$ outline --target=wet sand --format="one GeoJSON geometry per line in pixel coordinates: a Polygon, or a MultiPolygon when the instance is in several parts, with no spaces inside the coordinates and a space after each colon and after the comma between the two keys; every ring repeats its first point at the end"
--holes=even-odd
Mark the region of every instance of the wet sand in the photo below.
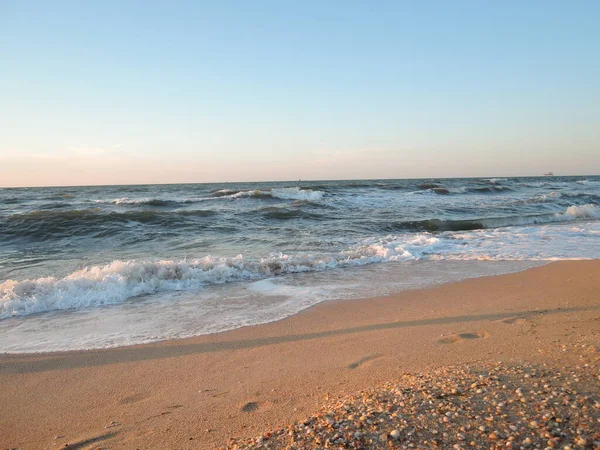
{"type": "MultiPolygon", "coordinates": [[[[211,448],[227,445],[231,437],[242,441],[308,418],[330,401],[398,379],[407,373],[428,373],[447,366],[464,365],[475,367],[500,361],[509,364],[575,365],[579,361],[577,352],[562,350],[573,348],[600,349],[600,260],[559,262],[515,274],[475,279],[379,298],[326,302],[279,322],[207,336],[108,350],[35,355],[0,355],[0,448],[93,448],[211,448]]],[[[595,361],[596,352],[586,356],[595,361]]]]}

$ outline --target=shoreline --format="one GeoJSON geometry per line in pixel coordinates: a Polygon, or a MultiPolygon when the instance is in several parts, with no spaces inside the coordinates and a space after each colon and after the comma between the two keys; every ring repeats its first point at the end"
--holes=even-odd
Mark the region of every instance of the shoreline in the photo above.
{"type": "Polygon", "coordinates": [[[600,291],[600,260],[556,262],[511,274],[475,278],[369,299],[325,301],[279,321],[207,335],[117,348],[50,353],[0,354],[0,402],[6,406],[0,415],[1,445],[8,448],[53,448],[62,444],[126,448],[154,448],[165,442],[177,448],[209,448],[225,445],[230,437],[242,439],[256,436],[261,429],[278,427],[310,415],[321,406],[325,398],[359,391],[393,379],[405,373],[453,365],[500,360],[511,361],[551,362],[556,341],[565,342],[583,338],[598,341],[600,308],[596,293],[600,291]]]}
{"type": "MultiPolygon", "coordinates": [[[[481,272],[474,274],[466,271],[461,276],[454,279],[443,281],[430,281],[416,286],[398,287],[389,293],[368,297],[360,296],[354,296],[346,298],[323,299],[282,317],[262,322],[239,326],[214,332],[198,334],[189,336],[165,338],[123,345],[117,344],[112,346],[59,350],[22,351],[0,351],[0,356],[54,355],[75,354],[85,352],[105,351],[109,350],[130,348],[186,340],[232,332],[239,329],[244,329],[276,323],[305,312],[323,303],[330,303],[367,300],[371,298],[391,298],[402,293],[433,289],[445,285],[462,282],[468,280],[514,274],[528,270],[532,268],[541,267],[558,261],[550,260],[532,260],[530,261],[512,261],[515,265],[510,268],[499,269],[494,273],[481,272]]],[[[409,261],[408,264],[443,264],[447,263],[454,264],[459,263],[474,264],[496,264],[500,261],[451,261],[409,261]]],[[[353,268],[360,270],[381,269],[376,264],[353,268]]],[[[99,307],[102,308],[114,308],[122,305],[118,304],[99,307]]],[[[26,320],[34,316],[15,317],[15,319],[26,320]]],[[[394,270],[389,266],[384,268],[394,275],[394,270]]],[[[277,278],[265,278],[256,281],[269,281],[277,278]]],[[[574,261],[586,261],[591,259],[581,258],[574,261]]],[[[363,275],[360,271],[355,272],[356,277],[363,275]]],[[[61,312],[78,312],[74,310],[64,310],[61,312]]],[[[407,264],[403,262],[393,264],[407,264]]],[[[46,313],[37,313],[41,315],[46,313]]]]}

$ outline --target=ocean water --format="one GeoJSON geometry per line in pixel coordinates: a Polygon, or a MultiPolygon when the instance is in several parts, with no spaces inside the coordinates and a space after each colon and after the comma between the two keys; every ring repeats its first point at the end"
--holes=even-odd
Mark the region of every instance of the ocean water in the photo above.
{"type": "Polygon", "coordinates": [[[109,347],[210,333],[281,319],[324,300],[377,295],[471,277],[513,272],[554,260],[600,258],[600,177],[587,177],[340,181],[0,189],[0,352],[36,352],[109,347]]]}

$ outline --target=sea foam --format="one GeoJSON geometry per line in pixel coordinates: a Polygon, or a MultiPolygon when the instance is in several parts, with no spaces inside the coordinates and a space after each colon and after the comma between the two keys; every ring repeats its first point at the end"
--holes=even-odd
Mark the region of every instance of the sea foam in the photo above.
{"type": "Polygon", "coordinates": [[[130,298],[157,293],[199,289],[207,286],[249,280],[258,280],[289,274],[313,272],[391,262],[429,260],[545,260],[594,257],[598,253],[597,236],[600,224],[594,220],[585,227],[577,227],[574,220],[600,217],[600,212],[595,205],[585,205],[569,207],[565,213],[559,216],[559,225],[513,227],[456,232],[429,233],[425,232],[364,238],[354,242],[348,241],[338,252],[304,252],[268,255],[261,259],[247,258],[241,255],[231,258],[207,257],[191,260],[123,261],[117,260],[103,266],[93,266],[78,270],[62,278],[48,277],[21,281],[7,280],[0,284],[0,319],[34,314],[49,311],[88,308],[122,303],[130,298]],[[574,249],[572,242],[587,243],[574,249]]]}
{"type": "Polygon", "coordinates": [[[220,190],[212,195],[223,198],[266,198],[273,198],[287,200],[294,200],[317,201],[323,198],[325,194],[323,191],[304,189],[297,187],[291,187],[287,188],[278,188],[267,190],[260,190],[262,189],[237,191],[225,190],[220,190]]]}
{"type": "Polygon", "coordinates": [[[600,207],[596,205],[590,204],[586,204],[579,206],[569,206],[565,212],[564,217],[579,219],[600,219],[600,207]]]}

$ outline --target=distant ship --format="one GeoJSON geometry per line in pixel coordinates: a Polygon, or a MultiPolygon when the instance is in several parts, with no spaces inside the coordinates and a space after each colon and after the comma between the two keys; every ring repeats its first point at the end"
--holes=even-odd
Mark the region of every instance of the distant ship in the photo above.
{"type": "Polygon", "coordinates": [[[552,176],[555,174],[552,172],[547,172],[549,173],[545,173],[544,176],[552,176]]]}

